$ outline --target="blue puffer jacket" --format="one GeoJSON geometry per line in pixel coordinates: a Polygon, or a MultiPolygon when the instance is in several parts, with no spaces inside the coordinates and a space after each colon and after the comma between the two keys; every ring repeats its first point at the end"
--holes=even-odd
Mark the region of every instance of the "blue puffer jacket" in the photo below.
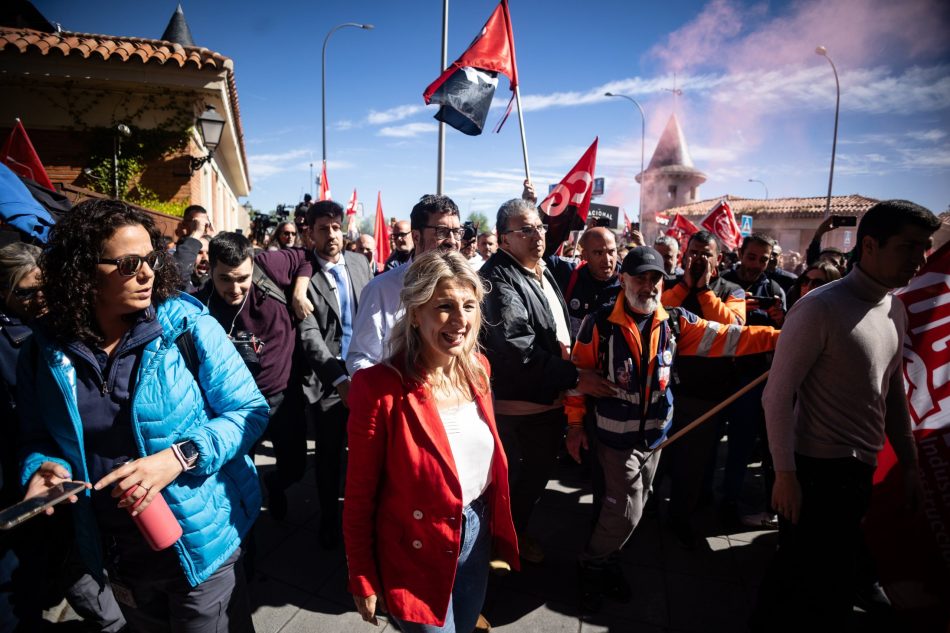
{"type": "MultiPolygon", "coordinates": [[[[200,456],[194,469],[182,474],[161,492],[183,529],[183,537],[175,544],[187,579],[194,586],[206,579],[232,554],[258,515],[261,499],[257,474],[248,452],[266,427],[268,407],[246,366],[218,323],[196,299],[186,295],[170,298],[157,307],[157,317],[164,333],[146,345],[140,363],[132,406],[132,427],[140,457],[154,454],[188,438],[197,444],[200,456]],[[199,362],[200,390],[176,345],[177,336],[191,328],[199,362]]],[[[44,461],[55,461],[68,468],[75,479],[88,480],[81,422],[77,409],[74,366],[61,349],[36,331],[32,348],[21,352],[18,374],[23,449],[20,477],[24,486],[44,461]]],[[[103,568],[100,540],[88,491],[75,507],[76,535],[83,561],[97,577],[103,568]]]]}

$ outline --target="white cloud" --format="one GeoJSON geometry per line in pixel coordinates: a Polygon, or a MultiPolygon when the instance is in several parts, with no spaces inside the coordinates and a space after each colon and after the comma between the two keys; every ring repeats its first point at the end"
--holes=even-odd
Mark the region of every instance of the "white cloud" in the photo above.
{"type": "Polygon", "coordinates": [[[254,178],[261,180],[285,171],[298,169],[298,161],[302,158],[311,154],[311,150],[299,148],[280,153],[260,154],[251,154],[248,158],[250,175],[254,178]]]}
{"type": "Polygon", "coordinates": [[[383,125],[403,120],[412,116],[424,110],[424,107],[419,105],[401,105],[382,111],[371,110],[366,119],[367,123],[373,125],[383,125]]]}
{"type": "Polygon", "coordinates": [[[426,122],[420,122],[416,123],[411,123],[399,126],[382,127],[377,134],[382,137],[395,138],[414,138],[420,135],[437,132],[439,124],[426,122]]]}

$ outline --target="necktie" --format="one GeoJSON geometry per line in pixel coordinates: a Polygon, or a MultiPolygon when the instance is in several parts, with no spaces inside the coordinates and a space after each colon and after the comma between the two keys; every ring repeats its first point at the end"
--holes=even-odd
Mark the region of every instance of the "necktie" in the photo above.
{"type": "Polygon", "coordinates": [[[340,308],[342,329],[341,355],[345,360],[348,350],[352,333],[352,311],[350,294],[348,280],[342,265],[337,265],[329,269],[336,282],[340,308]]]}

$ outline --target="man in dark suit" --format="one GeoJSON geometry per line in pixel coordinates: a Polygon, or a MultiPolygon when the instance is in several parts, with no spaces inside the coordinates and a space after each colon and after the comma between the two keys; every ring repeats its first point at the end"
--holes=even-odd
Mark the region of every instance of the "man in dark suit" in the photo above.
{"type": "Polygon", "coordinates": [[[309,369],[304,378],[303,389],[308,402],[308,418],[314,421],[316,432],[316,476],[321,509],[319,542],[326,549],[335,548],[339,542],[339,502],[341,483],[341,461],[345,444],[346,423],[348,414],[347,399],[350,382],[344,362],[353,333],[353,325],[360,295],[372,276],[367,260],[362,254],[343,251],[343,208],[337,203],[327,200],[316,203],[308,209],[306,223],[312,242],[313,272],[306,294],[314,309],[298,326],[301,348],[309,369]]]}

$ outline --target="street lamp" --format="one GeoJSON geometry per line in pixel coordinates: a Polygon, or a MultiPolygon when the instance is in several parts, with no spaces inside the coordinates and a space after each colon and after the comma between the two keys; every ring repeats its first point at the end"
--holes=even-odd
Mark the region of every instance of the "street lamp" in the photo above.
{"type": "Polygon", "coordinates": [[[760,184],[764,187],[765,191],[765,199],[768,200],[769,198],[769,194],[768,189],[766,185],[762,180],[754,179],[748,179],[748,182],[755,182],[760,184]]]}
{"type": "Polygon", "coordinates": [[[322,50],[322,74],[321,97],[322,119],[322,156],[323,166],[325,169],[327,160],[326,139],[326,54],[328,41],[333,33],[342,28],[349,27],[353,27],[371,31],[375,25],[349,22],[335,26],[329,31],[325,37],[322,50]]]}
{"type": "Polygon", "coordinates": [[[830,208],[834,170],[840,103],[840,83],[835,65],[829,56],[826,47],[822,46],[818,46],[815,50],[815,54],[825,57],[831,66],[834,74],[836,85],[836,100],[835,117],[831,161],[828,190],[824,217],[827,218],[830,214],[830,208]]]}
{"type": "Polygon", "coordinates": [[[606,91],[605,96],[610,97],[617,97],[625,99],[631,102],[636,106],[640,113],[642,122],[641,129],[641,165],[639,189],[639,208],[640,222],[643,222],[643,195],[644,177],[645,141],[645,114],[639,102],[630,96],[619,94],[614,94],[606,91]]]}
{"type": "Polygon", "coordinates": [[[202,139],[203,144],[208,150],[208,154],[202,158],[191,157],[190,162],[190,170],[192,174],[212,159],[215,151],[220,142],[225,124],[225,120],[221,115],[217,113],[213,106],[207,105],[205,112],[196,120],[196,126],[202,139]]]}

